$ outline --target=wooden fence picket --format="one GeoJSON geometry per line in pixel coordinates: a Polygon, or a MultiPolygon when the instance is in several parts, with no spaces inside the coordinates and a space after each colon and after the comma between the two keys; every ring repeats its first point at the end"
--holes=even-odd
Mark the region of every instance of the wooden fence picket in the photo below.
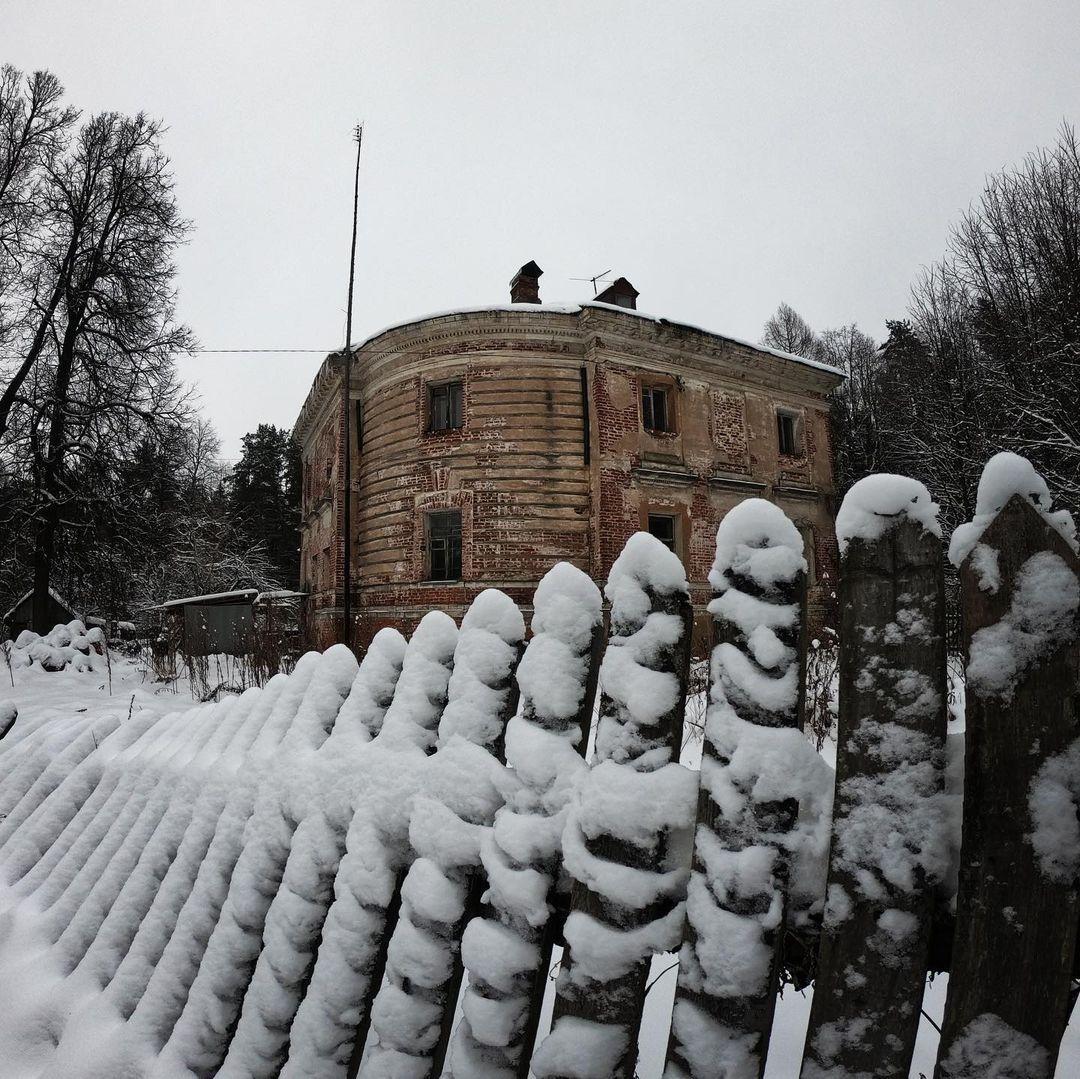
{"type": "Polygon", "coordinates": [[[564,910],[556,889],[559,866],[559,836],[564,808],[575,776],[584,768],[582,758],[588,739],[604,637],[601,593],[585,573],[566,563],[558,563],[541,581],[534,596],[533,635],[517,668],[522,707],[506,729],[506,758],[522,785],[496,815],[490,843],[481,853],[489,887],[487,912],[469,923],[462,938],[462,957],[468,969],[469,982],[450,1054],[450,1071],[458,1079],[470,1079],[477,1074],[528,1077],[532,1048],[538,1030],[554,944],[561,938],[564,910]],[[536,838],[522,846],[523,827],[536,838]],[[469,957],[469,940],[479,943],[469,957]]]}
{"type": "MultiPolygon", "coordinates": [[[[387,968],[389,990],[395,996],[392,1027],[407,1022],[404,1004],[408,1000],[410,1016],[418,1028],[439,1030],[433,1046],[424,1045],[418,1037],[407,1046],[379,1046],[387,1060],[371,1067],[377,1073],[405,1067],[411,1075],[441,1076],[453,1027],[463,971],[459,947],[466,924],[480,912],[480,899],[486,885],[480,866],[446,858],[443,851],[418,848],[414,843],[415,856],[402,887],[403,911],[392,935],[387,968]],[[426,879],[428,888],[437,880],[439,905],[455,893],[465,897],[460,913],[455,916],[418,908],[408,897],[412,882],[426,879]],[[423,942],[424,961],[416,964],[417,939],[423,942]],[[439,960],[445,964],[445,978],[432,974],[439,960]],[[423,968],[424,978],[417,977],[417,970],[423,968]],[[395,956],[395,938],[401,951],[395,956]]],[[[440,723],[438,747],[444,749],[451,738],[466,739],[497,759],[502,757],[506,726],[517,708],[519,694],[515,674],[523,650],[524,622],[509,596],[491,589],[479,595],[462,620],[446,708],[440,723]],[[497,663],[491,654],[497,649],[503,660],[497,663]]],[[[466,827],[482,822],[462,820],[466,827]]],[[[433,764],[442,759],[437,751],[433,764]]],[[[379,1011],[378,998],[372,1012],[379,1011]]]]}
{"type": "MultiPolygon", "coordinates": [[[[519,1041],[525,1050],[519,1057],[515,1079],[529,1079],[532,1050],[538,1033],[555,946],[561,942],[564,923],[569,912],[570,895],[552,894],[554,910],[537,942],[539,955],[530,989],[526,1021],[519,1041]]],[[[588,671],[585,694],[580,707],[568,726],[576,726],[581,733],[579,749],[583,757],[587,749],[592,716],[598,689],[600,665],[606,642],[605,625],[601,622],[595,626],[588,655],[588,671]]]]}
{"type": "Polygon", "coordinates": [[[830,1071],[907,1079],[919,1023],[930,934],[933,881],[927,868],[944,868],[943,752],[946,724],[946,672],[942,540],[901,514],[898,522],[875,539],[851,539],[843,553],[840,568],[840,661],[838,746],[828,896],[802,1074],[807,1079],[830,1071]]]}
{"type": "Polygon", "coordinates": [[[726,1079],[728,1075],[763,1076],[780,975],[782,925],[787,902],[789,866],[782,839],[795,825],[800,802],[794,797],[777,797],[773,788],[786,789],[783,765],[796,766],[799,747],[809,756],[814,752],[801,731],[805,709],[806,621],[806,579],[802,541],[794,524],[776,506],[750,499],[730,512],[717,536],[718,552],[711,579],[721,593],[711,605],[717,643],[712,662],[712,691],[704,739],[688,907],[665,1074],[673,1079],[726,1079]],[[758,680],[769,692],[755,694],[749,683],[758,680]],[[758,801],[758,788],[768,788],[767,798],[758,801]],[[748,753],[745,767],[740,758],[740,746],[748,753]],[[742,880],[739,865],[749,867],[742,880]]]}
{"type": "Polygon", "coordinates": [[[1025,1070],[1009,1073],[1034,1079],[1051,1076],[1067,1019],[1080,901],[1074,880],[1066,873],[1048,872],[1032,843],[1031,788],[1047,761],[1065,752],[1080,734],[1077,695],[1079,664],[1076,625],[1035,652],[1032,665],[1017,672],[1011,695],[1000,691],[1000,657],[991,663],[989,687],[972,677],[973,654],[994,640],[986,634],[1039,632],[1039,624],[1025,624],[1020,592],[1035,571],[1044,571],[1043,595],[1035,600],[1045,608],[1047,582],[1056,579],[1068,588],[1068,571],[1080,577],[1080,561],[1062,538],[1024,498],[1014,495],[982,534],[980,543],[960,568],[968,672],[963,837],[952,964],[936,1074],[946,1079],[969,1057],[973,1041],[1028,1049],[1025,1070]],[[988,577],[986,560],[997,561],[988,577]]]}
{"type": "MultiPolygon", "coordinates": [[[[417,738],[426,743],[426,753],[434,752],[436,731],[447,702],[447,689],[453,665],[453,645],[458,631],[449,616],[437,611],[429,611],[423,618],[410,638],[392,700],[375,741],[411,740],[417,738]],[[444,677],[435,693],[431,692],[431,671],[442,667],[444,677]]],[[[373,1003],[382,985],[387,963],[387,950],[400,915],[402,886],[408,868],[407,864],[392,866],[395,874],[387,897],[378,881],[367,882],[373,894],[367,897],[356,897],[370,923],[361,935],[368,937],[362,962],[364,985],[355,1006],[356,1028],[352,1050],[346,1071],[347,1079],[357,1079],[371,1027],[373,1003]]],[[[370,876],[378,878],[380,870],[390,870],[393,857],[376,836],[371,836],[387,861],[370,876]]],[[[354,819],[353,826],[370,824],[354,819]]]]}
{"type": "MultiPolygon", "coordinates": [[[[612,571],[607,590],[612,599],[611,634],[604,663],[624,652],[628,666],[669,679],[671,706],[651,724],[638,720],[638,700],[625,697],[625,686],[614,684],[616,665],[602,667],[602,691],[591,781],[605,764],[623,772],[625,781],[647,790],[648,776],[668,766],[678,769],[689,674],[693,615],[684,573],[676,558],[651,536],[640,533],[631,538],[612,571]],[[657,558],[674,563],[682,584],[660,586],[650,577],[657,558]],[[653,619],[673,619],[681,630],[670,633],[653,619]],[[622,597],[633,590],[641,601],[622,605],[622,597]]],[[[588,936],[626,939],[670,918],[677,901],[663,880],[686,873],[672,864],[680,859],[670,832],[660,829],[643,844],[604,830],[592,837],[579,833],[587,881],[571,872],[570,917],[580,919],[588,936]],[[622,870],[641,871],[640,876],[656,882],[656,897],[631,905],[603,893],[589,872],[593,860],[622,870]]],[[[571,1040],[582,1040],[578,1053],[594,1054],[594,1066],[602,1066],[598,1055],[611,1053],[611,1076],[631,1079],[635,1072],[638,1039],[651,953],[629,960],[613,956],[612,973],[600,978],[575,956],[567,921],[551,1031],[533,1063],[537,1075],[569,1079],[576,1074],[561,1067],[562,1047],[556,1049],[551,1062],[542,1063],[551,1047],[559,1044],[567,1030],[571,1040]]],[[[573,816],[567,830],[577,826],[573,816]]]]}

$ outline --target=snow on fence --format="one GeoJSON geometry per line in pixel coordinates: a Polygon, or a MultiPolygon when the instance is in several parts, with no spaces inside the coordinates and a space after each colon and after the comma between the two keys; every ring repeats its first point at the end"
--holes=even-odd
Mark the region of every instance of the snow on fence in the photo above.
{"type": "Polygon", "coordinates": [[[649,963],[656,954],[680,950],[666,1079],[761,1079],[780,983],[816,981],[801,1078],[908,1076],[927,969],[951,969],[936,1077],[1050,1079],[1070,1006],[1080,900],[1080,662],[1077,645],[1080,590],[1075,525],[1024,460],[1000,454],[985,469],[975,519],[954,533],[948,554],[960,570],[968,683],[963,792],[949,781],[942,542],[929,492],[904,477],[872,477],[853,487],[836,520],[841,554],[839,716],[836,776],[805,737],[805,564],[800,533],[776,506],[751,498],[724,517],[711,579],[717,633],[700,770],[681,765],[693,610],[680,561],[647,533],[633,536],[608,577],[609,632],[598,588],[578,569],[559,563],[537,587],[529,643],[520,611],[502,592],[482,592],[457,627],[444,612],[429,612],[409,639],[381,630],[360,663],[342,645],[301,658],[292,674],[185,713],[14,721],[0,747],[0,985],[5,986],[0,1054],[17,1075],[351,1077],[386,1079],[629,1079],[634,1075],[649,963]],[[562,948],[549,1031],[541,1023],[553,951],[562,948]]]}

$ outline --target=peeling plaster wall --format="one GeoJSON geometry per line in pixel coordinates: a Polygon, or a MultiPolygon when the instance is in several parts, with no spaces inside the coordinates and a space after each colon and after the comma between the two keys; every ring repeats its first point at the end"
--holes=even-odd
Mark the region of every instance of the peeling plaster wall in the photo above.
{"type": "MultiPolygon", "coordinates": [[[[833,484],[825,395],[836,377],[703,332],[607,309],[557,310],[525,307],[444,315],[396,328],[364,345],[356,354],[350,393],[363,410],[362,439],[354,437],[353,570],[355,643],[362,647],[383,624],[410,630],[426,610],[438,606],[457,617],[483,587],[501,587],[526,608],[538,579],[558,559],[573,562],[602,582],[629,535],[647,526],[650,511],[678,519],[678,544],[699,604],[705,603],[716,528],[726,511],[748,495],[772,498],[798,523],[815,555],[813,602],[820,620],[835,571],[832,508],[833,484]],[[462,581],[428,581],[424,515],[434,510],[459,508],[462,522],[462,581]],[[428,385],[448,381],[462,382],[464,423],[459,431],[427,432],[428,385]],[[650,434],[641,425],[641,389],[646,385],[666,388],[674,410],[673,431],[650,434]],[[802,453],[794,458],[778,454],[776,407],[796,413],[802,453]]],[[[342,551],[340,544],[340,365],[326,361],[295,428],[303,449],[304,485],[301,580],[311,593],[309,626],[313,644],[322,647],[341,637],[342,551]]]]}

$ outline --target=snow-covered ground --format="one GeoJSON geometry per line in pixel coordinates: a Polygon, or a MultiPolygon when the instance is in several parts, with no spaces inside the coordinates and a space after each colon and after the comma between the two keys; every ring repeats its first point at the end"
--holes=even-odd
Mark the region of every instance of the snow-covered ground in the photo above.
{"type": "Polygon", "coordinates": [[[108,657],[92,653],[87,657],[88,667],[80,670],[70,666],[60,671],[46,671],[38,663],[11,669],[0,659],[0,705],[11,703],[19,709],[19,724],[38,723],[50,717],[103,716],[113,713],[123,716],[147,708],[163,713],[190,709],[195,705],[186,682],[178,682],[168,685],[153,682],[141,664],[115,650],[111,650],[108,657]]]}
{"type": "MultiPolygon", "coordinates": [[[[182,711],[194,708],[187,686],[172,688],[151,682],[136,662],[113,651],[109,666],[102,657],[93,656],[92,669],[46,672],[36,665],[13,670],[10,675],[5,665],[0,662],[0,708],[13,703],[19,710],[18,726],[36,726],[47,720],[88,720],[113,714],[122,718],[148,708],[161,713],[182,711]]],[[[654,976],[659,976],[647,999],[639,1074],[642,1079],[659,1079],[667,1046],[669,1018],[675,986],[674,956],[661,956],[654,961],[654,976]]],[[[797,1079],[811,997],[810,991],[800,993],[787,989],[779,1001],[765,1079],[797,1079]]],[[[1055,1079],[1073,1079],[1080,1074],[1080,1018],[1075,1013],[1064,1040],[1055,1079]]],[[[911,1073],[912,1079],[932,1074],[938,1036],[930,1021],[923,1019],[911,1073]]],[[[940,1022],[948,980],[941,975],[928,986],[923,1008],[934,1022],[940,1022]]],[[[700,744],[690,744],[684,754],[684,763],[696,765],[700,744]]],[[[835,754],[835,746],[827,742],[822,754],[831,762],[835,754]]],[[[951,734],[962,729],[962,720],[950,723],[951,734]]],[[[0,1002],[13,987],[0,987],[0,1002]]],[[[8,1074],[0,1064],[0,1074],[8,1074]]]]}

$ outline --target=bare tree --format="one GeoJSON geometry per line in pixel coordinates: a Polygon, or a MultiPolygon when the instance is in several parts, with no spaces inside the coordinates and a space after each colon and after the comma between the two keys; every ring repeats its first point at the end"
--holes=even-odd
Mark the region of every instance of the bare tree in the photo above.
{"type": "Polygon", "coordinates": [[[142,438],[159,443],[187,423],[190,407],[175,375],[174,353],[189,344],[189,333],[174,320],[173,256],[187,229],[176,208],[167,160],[160,148],[160,125],[144,116],[127,117],[108,112],[91,118],[46,169],[46,181],[37,193],[41,228],[33,260],[32,307],[38,321],[21,363],[5,393],[8,410],[18,405],[25,413],[24,439],[34,484],[34,626],[47,631],[48,595],[60,527],[87,527],[87,507],[101,494],[106,459],[142,438]]]}
{"type": "MultiPolygon", "coordinates": [[[[43,296],[35,270],[35,252],[42,233],[42,190],[47,180],[47,174],[64,144],[78,115],[74,109],[62,106],[63,89],[55,75],[41,70],[27,77],[10,65],[0,67],[0,347],[5,353],[19,341],[19,331],[29,329],[32,335],[0,398],[0,437],[5,433],[15,397],[45,344],[49,313],[54,312],[62,294],[56,284],[43,296]]],[[[0,359],[0,372],[7,374],[8,362],[0,359]]]]}
{"type": "Polygon", "coordinates": [[[880,362],[875,341],[851,325],[825,331],[820,337],[819,358],[844,372],[848,378],[833,394],[831,413],[836,475],[838,488],[842,494],[858,479],[874,471],[880,471],[882,464],[878,378],[880,362]]]}
{"type": "Polygon", "coordinates": [[[1002,445],[1027,455],[1073,508],[1080,507],[1080,148],[1074,128],[1064,125],[1054,146],[1031,153],[1020,167],[990,177],[979,201],[964,217],[952,235],[950,271],[970,297],[970,331],[978,343],[988,404],[995,406],[989,417],[1002,445]]]}
{"type": "Polygon", "coordinates": [[[807,358],[816,359],[821,358],[821,343],[817,335],[806,321],[787,302],[781,302],[774,314],[766,321],[761,341],[764,346],[807,358]]]}

